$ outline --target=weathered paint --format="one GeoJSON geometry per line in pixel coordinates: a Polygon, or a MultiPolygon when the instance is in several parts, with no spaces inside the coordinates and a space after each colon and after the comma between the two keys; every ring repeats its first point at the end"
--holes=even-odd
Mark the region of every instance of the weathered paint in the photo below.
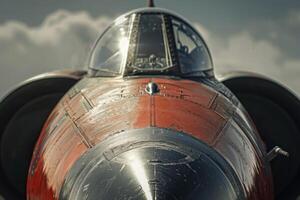
{"type": "Polygon", "coordinates": [[[269,175],[269,166],[265,165],[265,149],[256,143],[261,143],[254,128],[243,112],[228,99],[215,90],[201,83],[195,81],[163,78],[144,78],[122,79],[92,78],[85,78],[69,91],[56,107],[46,123],[36,146],[34,153],[28,178],[27,199],[58,199],[59,194],[66,174],[72,165],[89,149],[112,135],[128,130],[151,127],[166,128],[186,133],[206,143],[219,152],[225,158],[235,171],[238,177],[243,184],[244,190],[248,199],[273,199],[271,179],[269,175]],[[159,93],[150,96],[145,90],[146,86],[149,82],[155,82],[159,88],[159,93]],[[246,133],[232,117],[237,114],[242,115],[241,118],[251,131],[246,133]]]}

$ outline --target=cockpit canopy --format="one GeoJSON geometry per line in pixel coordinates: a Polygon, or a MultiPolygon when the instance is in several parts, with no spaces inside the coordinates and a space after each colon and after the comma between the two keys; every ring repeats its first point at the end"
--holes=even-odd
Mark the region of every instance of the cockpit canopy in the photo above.
{"type": "Polygon", "coordinates": [[[149,75],[167,75],[184,77],[205,76],[207,71],[212,71],[213,65],[209,51],[203,39],[191,25],[183,19],[168,11],[155,8],[147,8],[133,11],[118,18],[102,35],[96,43],[91,55],[89,63],[89,74],[92,76],[107,76],[111,77],[120,76],[149,75]]]}

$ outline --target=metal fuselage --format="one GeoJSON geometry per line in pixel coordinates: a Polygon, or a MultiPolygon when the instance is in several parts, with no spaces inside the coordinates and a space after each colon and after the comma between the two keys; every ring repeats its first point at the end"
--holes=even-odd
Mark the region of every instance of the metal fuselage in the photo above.
{"type": "Polygon", "coordinates": [[[216,89],[218,85],[209,85],[196,81],[163,77],[138,77],[136,78],[84,78],[67,93],[52,112],[44,126],[34,151],[27,183],[27,199],[58,199],[66,177],[72,167],[85,153],[98,144],[117,134],[131,130],[143,129],[153,127],[185,133],[205,143],[220,154],[230,165],[240,181],[247,199],[273,199],[273,193],[271,173],[265,158],[265,149],[255,128],[248,116],[239,103],[235,103],[216,89]],[[157,83],[159,89],[158,93],[150,95],[144,90],[149,82],[157,83]]]}

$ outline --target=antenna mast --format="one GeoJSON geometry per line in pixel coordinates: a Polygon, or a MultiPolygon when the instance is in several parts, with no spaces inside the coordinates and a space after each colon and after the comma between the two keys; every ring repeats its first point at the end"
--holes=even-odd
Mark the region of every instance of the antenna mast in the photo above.
{"type": "Polygon", "coordinates": [[[148,7],[155,7],[154,2],[154,0],[148,0],[148,7]]]}

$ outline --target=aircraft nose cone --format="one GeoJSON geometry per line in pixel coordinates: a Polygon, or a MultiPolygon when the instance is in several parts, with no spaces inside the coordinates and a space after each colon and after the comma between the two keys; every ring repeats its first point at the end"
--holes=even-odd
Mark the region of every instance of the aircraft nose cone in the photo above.
{"type": "Polygon", "coordinates": [[[175,138],[175,134],[170,138],[163,138],[168,135],[163,131],[159,141],[155,141],[143,134],[144,130],[135,141],[130,141],[130,133],[128,133],[128,141],[124,143],[121,137],[118,145],[111,148],[105,144],[100,145],[94,148],[79,161],[75,167],[71,171],[61,192],[61,199],[87,199],[91,200],[108,199],[117,200],[121,199],[154,200],[203,199],[239,199],[241,196],[238,185],[233,180],[232,172],[224,166],[223,160],[215,157],[218,156],[202,143],[198,144],[197,149],[187,143],[186,146],[182,143],[188,142],[191,138],[186,138],[181,141],[175,138]]]}

